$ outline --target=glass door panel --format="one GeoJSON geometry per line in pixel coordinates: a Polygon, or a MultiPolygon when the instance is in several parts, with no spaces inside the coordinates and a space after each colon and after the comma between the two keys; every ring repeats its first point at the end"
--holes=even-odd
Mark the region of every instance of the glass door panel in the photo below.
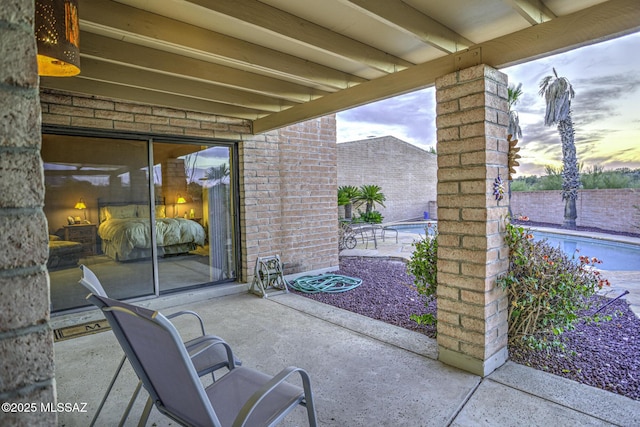
{"type": "Polygon", "coordinates": [[[205,146],[197,144],[180,144],[153,142],[155,194],[167,205],[166,218],[158,222],[157,238],[158,272],[160,292],[172,291],[207,284],[234,280],[236,276],[234,209],[231,173],[233,156],[231,146],[205,146]]]}
{"type": "Polygon", "coordinates": [[[87,292],[78,282],[80,275],[79,264],[85,264],[95,272],[108,294],[118,300],[154,294],[153,267],[151,260],[149,208],[149,165],[148,142],[130,140],[44,134],[41,151],[44,164],[45,186],[45,212],[49,229],[49,259],[47,264],[51,282],[52,311],[59,311],[88,305],[85,299],[87,292]],[[128,241],[124,236],[132,236],[128,241]]]}

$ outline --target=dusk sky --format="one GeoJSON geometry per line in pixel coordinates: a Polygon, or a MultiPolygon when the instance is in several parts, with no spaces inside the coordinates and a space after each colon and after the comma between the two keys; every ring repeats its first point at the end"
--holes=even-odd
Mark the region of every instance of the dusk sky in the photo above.
{"type": "MultiPolygon", "coordinates": [[[[545,106],[543,97],[538,94],[540,81],[547,75],[552,75],[554,66],[559,76],[568,78],[576,93],[572,106],[578,161],[588,167],[599,165],[608,170],[620,167],[640,168],[640,54],[640,32],[631,35],[500,70],[509,76],[510,85],[521,83],[523,94],[515,109],[519,114],[523,135],[519,143],[521,157],[517,175],[544,175],[545,165],[561,167],[562,159],[560,138],[555,126],[547,127],[543,124],[545,106]]],[[[425,149],[436,145],[435,110],[435,88],[429,88],[341,112],[337,116],[337,139],[341,142],[391,135],[425,149]]]]}

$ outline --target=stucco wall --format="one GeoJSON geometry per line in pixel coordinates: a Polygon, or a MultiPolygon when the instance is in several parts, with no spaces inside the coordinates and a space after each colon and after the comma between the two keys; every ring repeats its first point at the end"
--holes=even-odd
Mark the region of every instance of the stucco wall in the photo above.
{"type": "MultiPolygon", "coordinates": [[[[338,144],[338,186],[351,185],[358,187],[371,184],[379,185],[386,198],[385,207],[375,208],[382,213],[385,222],[423,217],[423,212],[428,211],[432,219],[436,217],[437,173],[437,156],[392,136],[386,136],[338,144]]],[[[355,209],[352,215],[357,216],[355,209]]]]}
{"type": "Polygon", "coordinates": [[[338,266],[336,190],[337,186],[335,116],[331,115],[260,135],[250,135],[250,122],[243,120],[159,107],[129,103],[95,97],[68,94],[56,91],[42,91],[41,96],[43,124],[64,126],[70,128],[89,128],[107,132],[114,131],[133,131],[153,135],[174,135],[239,141],[239,151],[242,281],[251,281],[256,257],[278,254],[287,266],[288,273],[338,266]]]}
{"type": "MultiPolygon", "coordinates": [[[[578,216],[576,222],[576,226],[592,227],[621,232],[640,233],[640,212],[634,206],[640,206],[640,189],[606,189],[604,190],[579,190],[576,204],[578,216]]],[[[532,221],[562,224],[564,220],[564,202],[561,196],[561,191],[516,192],[512,192],[511,199],[511,208],[513,215],[525,215],[532,221]]]]}

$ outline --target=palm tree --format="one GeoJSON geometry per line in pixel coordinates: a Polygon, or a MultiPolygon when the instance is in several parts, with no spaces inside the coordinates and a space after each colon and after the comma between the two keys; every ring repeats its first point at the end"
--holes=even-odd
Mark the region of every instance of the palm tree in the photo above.
{"type": "Polygon", "coordinates": [[[521,128],[519,124],[519,117],[517,112],[513,108],[519,101],[523,93],[521,87],[523,83],[519,83],[518,86],[509,85],[508,90],[508,106],[509,120],[508,129],[507,133],[511,135],[515,138],[522,138],[522,132],[521,128]]]}
{"type": "Polygon", "coordinates": [[[367,215],[371,213],[375,205],[378,204],[385,208],[385,206],[383,202],[387,199],[381,191],[381,187],[374,185],[362,185],[359,190],[359,194],[356,199],[358,201],[366,204],[366,211],[365,211],[367,215]]]}
{"type": "Polygon", "coordinates": [[[354,186],[340,186],[338,189],[338,206],[345,206],[345,219],[350,220],[352,217],[352,206],[353,202],[357,199],[360,193],[358,188],[354,186]]]}
{"type": "MultiPolygon", "coordinates": [[[[509,160],[508,164],[509,168],[507,184],[509,199],[511,199],[511,193],[512,171],[515,171],[515,166],[519,164],[516,161],[520,156],[516,153],[520,150],[514,146],[519,140],[515,138],[522,138],[522,131],[519,122],[519,117],[517,111],[514,110],[515,105],[518,103],[522,94],[522,83],[520,83],[516,86],[512,85],[508,86],[508,107],[509,121],[507,133],[508,133],[509,149],[509,160]]],[[[508,209],[510,218],[512,215],[511,204],[510,203],[508,209]]]]}
{"type": "Polygon", "coordinates": [[[562,188],[562,198],[565,202],[564,227],[569,228],[576,228],[577,211],[576,207],[577,191],[580,185],[580,178],[574,138],[574,131],[571,113],[571,99],[576,95],[568,79],[564,77],[559,77],[554,67],[554,76],[546,76],[541,80],[539,95],[544,95],[546,103],[545,125],[550,126],[556,124],[562,143],[563,164],[562,177],[563,181],[562,188]]]}

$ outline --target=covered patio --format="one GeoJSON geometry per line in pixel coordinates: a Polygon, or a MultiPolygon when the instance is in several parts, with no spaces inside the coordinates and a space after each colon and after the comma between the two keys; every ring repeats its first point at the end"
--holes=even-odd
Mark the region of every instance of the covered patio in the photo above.
{"type": "MultiPolygon", "coordinates": [[[[317,123],[339,111],[430,86],[436,86],[438,141],[438,213],[440,234],[437,343],[423,344],[422,338],[411,334],[409,351],[280,305],[292,297],[263,301],[245,295],[195,303],[199,296],[189,292],[189,306],[203,313],[214,332],[227,338],[246,363],[272,372],[291,362],[310,369],[320,391],[321,422],[328,425],[378,425],[459,423],[476,425],[492,417],[513,417],[513,399],[520,394],[496,379],[510,377],[522,385],[527,375],[508,372],[506,298],[495,286],[495,278],[507,270],[507,254],[501,226],[509,201],[496,202],[491,190],[496,177],[507,174],[507,76],[498,69],[640,30],[638,0],[493,0],[489,1],[389,0],[259,0],[207,1],[79,0],[81,75],[72,78],[38,77],[34,28],[34,0],[8,0],[0,12],[0,182],[0,388],[0,401],[18,402],[57,402],[82,398],[88,386],[99,388],[98,381],[68,382],[71,377],[102,368],[104,334],[57,344],[55,361],[50,312],[50,283],[47,268],[47,219],[43,213],[45,195],[41,151],[43,126],[56,132],[137,134],[233,141],[239,152],[239,223],[243,233],[238,281],[250,284],[255,257],[281,252],[310,269],[330,268],[338,262],[335,197],[335,134],[317,123]],[[307,212],[322,205],[320,244],[309,249],[292,237],[302,218],[318,224],[307,212]],[[274,203],[265,220],[255,212],[266,199],[274,203]],[[243,321],[219,314],[235,308],[245,310],[243,321]],[[295,180],[311,168],[316,174],[301,188],[295,180]],[[141,108],[149,113],[147,122],[137,121],[141,108]],[[306,201],[317,191],[324,195],[310,204],[306,201]],[[304,171],[301,163],[316,161],[304,171]],[[312,156],[322,151],[321,164],[312,156]],[[312,336],[312,345],[299,345],[312,336]],[[450,396],[441,397],[451,384],[450,396]],[[305,151],[304,162],[296,156],[305,151]]],[[[553,408],[554,415],[601,425],[606,416],[590,417],[604,397],[584,401],[581,390],[576,400],[553,408]]],[[[532,412],[550,401],[570,395],[564,388],[552,397],[528,389],[524,394],[532,412]]],[[[66,424],[66,414],[40,413],[29,414],[30,425],[66,424]]],[[[615,423],[628,424],[617,415],[626,404],[606,406],[615,423]]],[[[7,425],[24,425],[24,418],[11,414],[7,425]]],[[[556,379],[544,377],[542,384],[554,383],[556,379]]]]}
{"type": "MultiPolygon", "coordinates": [[[[289,365],[301,366],[310,373],[316,399],[319,426],[420,426],[573,425],[638,425],[640,421],[640,402],[510,362],[484,378],[437,362],[437,343],[423,335],[336,308],[293,294],[283,294],[264,299],[245,292],[211,299],[211,291],[200,291],[201,302],[168,307],[181,300],[178,296],[142,305],[164,306],[161,311],[166,314],[181,309],[195,310],[203,317],[208,331],[226,338],[244,365],[272,374],[289,365]]],[[[58,402],[86,402],[86,413],[58,413],[59,424],[69,427],[88,425],[123,353],[111,331],[55,343],[58,402]]],[[[136,384],[136,377],[127,365],[96,425],[116,425],[136,384]]],[[[306,426],[304,409],[297,409],[283,421],[284,426],[306,426]]],[[[126,425],[135,425],[147,396],[143,390],[126,425]]],[[[187,321],[177,324],[185,337],[197,335],[197,326],[187,321]]],[[[169,420],[153,409],[148,425],[165,425],[169,420]]]]}

